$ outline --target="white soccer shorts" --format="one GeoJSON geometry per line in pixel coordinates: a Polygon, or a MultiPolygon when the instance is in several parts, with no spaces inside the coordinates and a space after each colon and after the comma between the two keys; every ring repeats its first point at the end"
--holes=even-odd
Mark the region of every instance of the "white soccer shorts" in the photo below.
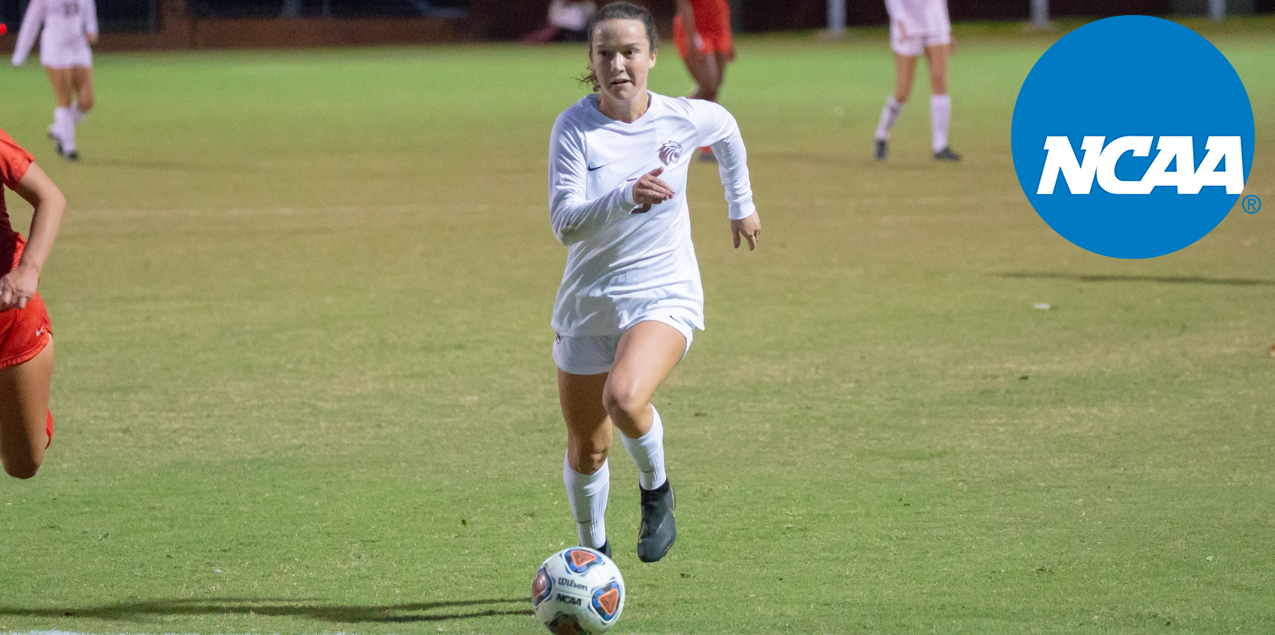
{"type": "MultiPolygon", "coordinates": [[[[558,368],[570,374],[579,375],[594,375],[610,372],[622,334],[596,336],[567,336],[557,335],[553,345],[552,354],[558,368]]],[[[678,330],[685,337],[686,347],[683,353],[684,358],[693,340],[693,317],[689,312],[678,309],[658,309],[642,314],[624,329],[643,321],[654,321],[664,323],[678,330]]]]}

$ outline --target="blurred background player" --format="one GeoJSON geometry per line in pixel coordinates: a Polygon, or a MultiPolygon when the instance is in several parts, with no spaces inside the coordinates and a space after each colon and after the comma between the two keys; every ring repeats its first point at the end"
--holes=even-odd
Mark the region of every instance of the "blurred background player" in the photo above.
{"type": "Polygon", "coordinates": [[[94,100],[91,45],[98,42],[98,25],[94,0],[31,0],[23,19],[12,60],[13,66],[20,66],[25,62],[39,34],[41,64],[45,67],[57,100],[53,123],[48,130],[49,137],[55,142],[58,155],[73,162],[79,159],[75,136],[75,126],[92,107],[94,100]]]}
{"type": "Polygon", "coordinates": [[[651,13],[626,1],[604,5],[590,30],[590,81],[596,94],[584,97],[558,117],[551,134],[549,162],[550,221],[555,235],[568,249],[566,268],[555,300],[553,357],[557,366],[560,403],[569,435],[563,477],[581,545],[611,554],[604,519],[609,493],[608,455],[612,442],[612,425],[620,429],[622,444],[638,466],[642,519],[636,554],[644,562],[660,561],[675,542],[674,495],[665,472],[662,421],[650,398],[691,346],[694,329],[703,329],[703,290],[693,244],[685,189],[691,156],[695,147],[710,145],[717,149],[735,247],[743,237],[753,250],[759,237],[760,223],[753,201],[743,141],[734,117],[716,103],[648,93],[648,73],[656,64],[658,41],[651,13]]]}
{"type": "Polygon", "coordinates": [[[61,191],[34,162],[34,158],[0,130],[0,290],[0,459],[7,474],[24,479],[34,476],[53,437],[53,418],[49,409],[49,398],[54,359],[50,321],[45,306],[37,290],[41,270],[51,250],[60,226],[66,203],[61,191]],[[12,228],[4,200],[4,187],[15,191],[34,208],[27,242],[12,228]]]}
{"type": "MultiPolygon", "coordinates": [[[[677,0],[677,12],[673,21],[673,32],[675,43],[697,86],[691,97],[716,102],[723,81],[726,66],[735,60],[730,21],[730,11],[727,0],[677,0]]],[[[700,160],[710,161],[714,159],[711,149],[706,147],[700,150],[700,160]]]]}
{"type": "Polygon", "coordinates": [[[549,7],[546,26],[524,37],[522,41],[528,44],[541,44],[560,41],[581,42],[587,40],[587,25],[597,9],[596,4],[591,0],[552,0],[549,7]]]}
{"type": "Polygon", "coordinates": [[[947,64],[952,41],[950,24],[946,0],[885,0],[890,19],[891,47],[895,53],[896,85],[894,93],[889,96],[881,114],[875,137],[874,156],[876,160],[886,160],[889,135],[911,93],[918,56],[925,52],[930,76],[931,92],[930,107],[932,134],[932,149],[936,160],[959,161],[960,157],[947,145],[951,113],[951,101],[947,91],[947,64]]]}

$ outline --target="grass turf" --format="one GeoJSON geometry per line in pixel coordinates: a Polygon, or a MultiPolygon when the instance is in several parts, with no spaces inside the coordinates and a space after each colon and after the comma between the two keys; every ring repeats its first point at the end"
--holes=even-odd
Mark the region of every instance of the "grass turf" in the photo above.
{"type": "MultiPolygon", "coordinates": [[[[563,441],[547,322],[565,254],[548,229],[544,182],[547,135],[554,117],[583,93],[571,79],[585,62],[579,47],[470,46],[453,48],[98,56],[98,107],[81,129],[82,165],[59,164],[42,138],[52,101],[39,69],[2,70],[2,127],[31,150],[67,193],[72,207],[41,284],[57,331],[56,442],[34,481],[0,480],[0,630],[57,629],[102,632],[538,633],[526,599],[535,565],[575,537],[559,479],[563,441]]],[[[1234,213],[1196,246],[1152,261],[1113,261],[1075,249],[1041,223],[1021,195],[1010,160],[1008,123],[1021,79],[1057,35],[977,30],[962,38],[951,68],[954,146],[967,160],[938,166],[929,158],[925,74],[896,131],[889,163],[870,161],[871,131],[893,76],[883,33],[833,45],[799,37],[743,38],[723,96],[744,130],[765,239],[755,254],[732,251],[715,168],[696,166],[689,186],[710,326],[659,394],[682,533],[668,560],[652,567],[635,561],[636,474],[617,444],[609,525],[630,594],[618,633],[1258,633],[1275,631],[1272,388],[1275,234],[1267,214],[1234,213]]],[[[1275,80],[1269,72],[1274,24],[1261,20],[1238,29],[1201,27],[1236,66],[1254,105],[1258,143],[1247,192],[1275,202],[1275,80]]],[[[684,94],[690,81],[670,48],[651,78],[656,92],[684,94]]]]}

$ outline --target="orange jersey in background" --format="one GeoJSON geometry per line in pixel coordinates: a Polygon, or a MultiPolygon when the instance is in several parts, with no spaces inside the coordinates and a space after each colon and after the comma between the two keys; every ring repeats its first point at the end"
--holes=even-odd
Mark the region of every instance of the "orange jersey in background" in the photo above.
{"type": "Polygon", "coordinates": [[[8,273],[17,263],[17,256],[21,239],[17,232],[13,230],[7,211],[5,202],[4,189],[15,189],[26,173],[29,167],[34,161],[34,157],[15,142],[0,128],[0,275],[8,273]]]}
{"type": "MultiPolygon", "coordinates": [[[[721,52],[733,55],[733,47],[728,0],[690,0],[695,26],[694,42],[696,49],[705,54],[721,52]]],[[[675,42],[682,57],[686,56],[689,44],[681,16],[674,16],[673,33],[675,42]]]]}
{"type": "MultiPolygon", "coordinates": [[[[51,337],[50,321],[42,299],[37,292],[27,303],[24,309],[13,308],[0,312],[0,368],[14,366],[30,360],[46,347],[51,337]]],[[[19,264],[25,244],[22,238],[12,227],[4,200],[4,188],[14,189],[22,179],[35,158],[15,143],[4,131],[0,129],[0,276],[12,271],[19,264]]]]}

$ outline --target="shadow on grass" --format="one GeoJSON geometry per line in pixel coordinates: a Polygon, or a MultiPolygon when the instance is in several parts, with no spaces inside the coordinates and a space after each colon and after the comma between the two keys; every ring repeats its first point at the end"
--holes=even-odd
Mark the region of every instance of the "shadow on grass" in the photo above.
{"type": "Polygon", "coordinates": [[[532,615],[531,608],[519,609],[503,608],[502,605],[519,604],[530,605],[528,598],[447,601],[374,606],[334,606],[301,599],[205,598],[204,599],[142,600],[97,606],[54,608],[27,608],[0,606],[0,616],[29,617],[70,617],[130,621],[152,616],[193,616],[230,614],[304,618],[340,623],[361,623],[370,622],[393,623],[433,622],[507,615],[532,615]]]}
{"type": "Polygon", "coordinates": [[[1275,280],[1235,278],[1211,278],[1195,276],[1156,276],[1081,274],[1014,272],[994,274],[1004,278],[1033,279],[1046,279],[1067,280],[1083,282],[1146,282],[1176,284],[1195,284],[1229,286],[1275,287],[1275,280]]]}

